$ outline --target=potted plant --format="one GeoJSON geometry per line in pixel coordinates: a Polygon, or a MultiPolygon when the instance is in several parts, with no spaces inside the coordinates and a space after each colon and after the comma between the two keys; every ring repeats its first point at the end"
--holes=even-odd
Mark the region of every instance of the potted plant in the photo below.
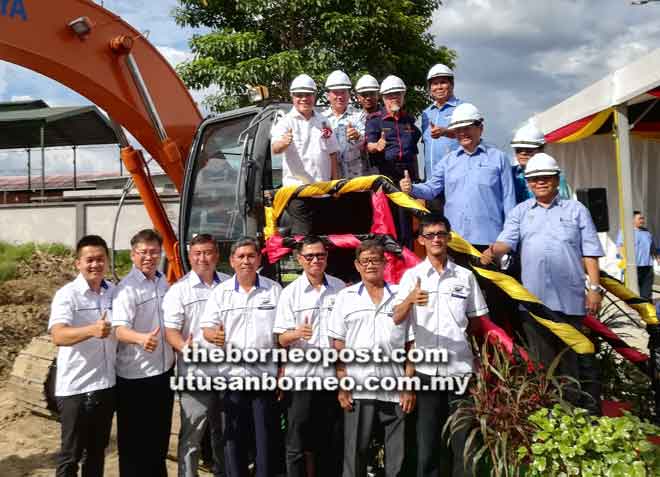
{"type": "Polygon", "coordinates": [[[547,369],[530,365],[519,358],[510,356],[500,346],[490,344],[486,341],[480,348],[480,363],[468,397],[461,402],[449,418],[444,429],[445,435],[467,426],[470,430],[465,446],[464,459],[471,459],[474,469],[478,467],[480,461],[487,460],[490,465],[490,476],[495,477],[517,477],[523,474],[524,468],[518,449],[530,447],[536,427],[529,417],[536,412],[562,402],[563,388],[569,384],[574,385],[574,381],[569,378],[559,378],[553,375],[562,355],[557,357],[547,369]]]}

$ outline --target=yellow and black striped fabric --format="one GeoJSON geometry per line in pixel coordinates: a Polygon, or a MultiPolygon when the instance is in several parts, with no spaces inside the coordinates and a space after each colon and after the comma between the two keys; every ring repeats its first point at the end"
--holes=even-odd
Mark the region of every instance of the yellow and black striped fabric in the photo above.
{"type": "MultiPolygon", "coordinates": [[[[582,333],[570,324],[562,321],[559,316],[542,303],[540,299],[527,290],[514,278],[503,273],[469,264],[473,271],[479,276],[492,282],[514,300],[521,304],[538,323],[547,328],[578,354],[595,353],[595,348],[592,342],[582,333]]],[[[453,251],[479,259],[482,254],[468,242],[452,230],[449,246],[453,251]]]]}
{"type": "Polygon", "coordinates": [[[381,188],[389,200],[415,214],[424,214],[429,212],[421,203],[402,192],[387,177],[379,175],[373,175],[348,179],[344,179],[293,186],[284,187],[277,190],[274,198],[272,207],[267,207],[265,212],[266,218],[266,224],[264,232],[267,239],[275,233],[277,221],[291,200],[297,198],[306,198],[326,195],[337,196],[352,192],[375,191],[381,188]]]}
{"type": "Polygon", "coordinates": [[[635,294],[630,290],[620,281],[614,278],[605,272],[600,271],[600,283],[607,291],[618,298],[639,313],[644,322],[649,325],[657,325],[659,322],[655,308],[651,302],[635,294]]]}

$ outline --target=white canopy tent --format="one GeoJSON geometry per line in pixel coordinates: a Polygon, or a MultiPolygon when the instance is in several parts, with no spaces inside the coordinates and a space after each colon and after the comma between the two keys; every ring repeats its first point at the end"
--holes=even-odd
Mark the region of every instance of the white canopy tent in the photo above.
{"type": "Polygon", "coordinates": [[[633,210],[642,210],[647,216],[650,228],[660,229],[660,191],[656,192],[656,183],[660,170],[660,48],[644,57],[614,72],[571,97],[530,119],[545,133],[548,142],[547,151],[558,160],[573,190],[580,188],[603,187],[607,188],[610,230],[601,237],[607,256],[600,265],[611,273],[618,269],[614,241],[623,223],[626,263],[626,284],[631,290],[638,291],[632,220],[633,210]]]}

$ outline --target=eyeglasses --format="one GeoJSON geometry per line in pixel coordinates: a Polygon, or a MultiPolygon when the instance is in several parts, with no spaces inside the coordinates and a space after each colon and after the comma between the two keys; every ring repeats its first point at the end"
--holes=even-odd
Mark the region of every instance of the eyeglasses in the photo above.
{"type": "Polygon", "coordinates": [[[366,258],[361,258],[357,260],[359,264],[363,266],[367,266],[370,264],[376,265],[380,265],[384,263],[385,262],[384,258],[380,257],[368,257],[366,258]]]}
{"type": "Polygon", "coordinates": [[[292,93],[292,97],[295,98],[303,98],[312,96],[315,94],[311,93],[302,92],[298,92],[296,93],[292,93]]]}
{"type": "Polygon", "coordinates": [[[539,150],[536,148],[515,148],[514,150],[517,154],[521,154],[534,155],[539,150]]]}
{"type": "Polygon", "coordinates": [[[161,250],[142,250],[134,249],[134,252],[139,256],[143,258],[147,256],[156,257],[160,256],[161,254],[161,250]]]}
{"type": "Polygon", "coordinates": [[[320,261],[324,261],[327,257],[327,252],[322,252],[324,253],[319,253],[299,254],[308,262],[312,262],[315,258],[320,261]]]}
{"type": "Polygon", "coordinates": [[[450,235],[449,232],[443,231],[439,231],[437,232],[432,232],[421,234],[421,236],[425,239],[430,241],[436,238],[442,238],[442,239],[446,238],[450,235]]]}

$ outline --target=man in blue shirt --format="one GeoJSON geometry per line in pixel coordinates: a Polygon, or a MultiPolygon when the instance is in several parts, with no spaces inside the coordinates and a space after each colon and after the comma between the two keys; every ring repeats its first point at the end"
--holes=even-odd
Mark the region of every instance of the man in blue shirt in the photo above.
{"type": "MultiPolygon", "coordinates": [[[[514,150],[517,164],[513,165],[512,168],[516,198],[516,203],[520,203],[526,200],[534,197],[528,186],[525,176],[525,169],[528,162],[531,157],[538,153],[543,152],[545,144],[545,138],[543,134],[537,127],[530,123],[527,123],[515,132],[511,145],[514,150]]],[[[563,199],[571,199],[571,192],[565,179],[564,173],[559,175],[559,196],[563,199]]]]}
{"type": "Polygon", "coordinates": [[[454,96],[454,72],[444,64],[436,64],[429,71],[427,75],[428,91],[434,102],[422,112],[421,120],[422,138],[424,145],[424,177],[429,178],[432,174],[434,165],[450,152],[458,147],[458,143],[453,132],[447,128],[454,110],[462,101],[454,96]]]}
{"type": "MultiPolygon", "coordinates": [[[[556,314],[558,319],[579,329],[586,313],[597,315],[602,300],[599,273],[598,258],[604,255],[589,211],[578,201],[561,199],[558,194],[560,170],[555,160],[543,152],[530,159],[526,169],[526,178],[535,197],[520,204],[509,212],[503,229],[496,242],[483,253],[482,263],[487,264],[496,258],[517,249],[521,252],[522,284],[556,314]],[[585,297],[584,285],[585,269],[589,278],[588,292],[585,297]]],[[[581,405],[595,414],[600,414],[600,389],[594,354],[577,354],[571,351],[562,358],[560,374],[580,378],[583,388],[593,399],[574,398],[581,405]]],[[[566,345],[529,316],[522,323],[531,357],[547,366],[566,345]]]]}
{"type": "Polygon", "coordinates": [[[515,206],[515,195],[509,161],[503,152],[481,141],[483,129],[483,116],[473,104],[463,103],[454,109],[448,129],[455,132],[460,147],[451,152],[434,165],[433,175],[422,184],[412,184],[411,177],[404,177],[400,182],[401,190],[417,198],[432,200],[444,191],[446,199],[444,213],[456,231],[475,246],[479,246],[483,249],[495,240],[502,229],[506,214],[515,206]]]}
{"type": "MultiPolygon", "coordinates": [[[[653,261],[655,258],[660,264],[660,259],[656,254],[656,249],[654,237],[645,227],[646,222],[645,217],[639,210],[635,210],[633,216],[635,251],[639,291],[641,297],[650,300],[652,299],[652,289],[654,278],[653,261]]],[[[619,231],[616,243],[621,257],[624,253],[622,231],[619,231]]]]}

